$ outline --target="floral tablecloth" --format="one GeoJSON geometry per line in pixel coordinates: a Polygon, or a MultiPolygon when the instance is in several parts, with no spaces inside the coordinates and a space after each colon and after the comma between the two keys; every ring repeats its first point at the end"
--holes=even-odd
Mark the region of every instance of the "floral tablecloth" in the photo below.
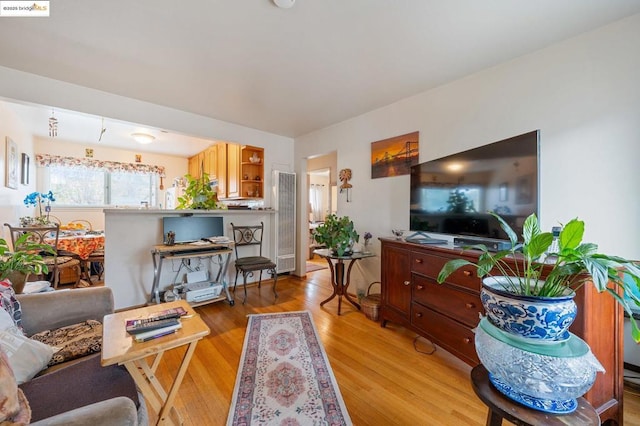
{"type": "MultiPolygon", "coordinates": [[[[82,260],[87,260],[91,253],[97,250],[104,250],[105,237],[102,233],[101,235],[84,235],[60,236],[58,239],[57,249],[74,253],[79,255],[82,260]]],[[[51,244],[54,241],[50,241],[51,244]]]]}

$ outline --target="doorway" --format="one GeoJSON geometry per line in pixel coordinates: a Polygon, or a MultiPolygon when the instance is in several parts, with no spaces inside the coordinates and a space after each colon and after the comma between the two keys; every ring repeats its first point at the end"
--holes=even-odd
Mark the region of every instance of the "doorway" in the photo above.
{"type": "Polygon", "coordinates": [[[322,224],[328,215],[337,213],[337,153],[333,152],[326,155],[319,156],[308,159],[307,166],[307,190],[308,200],[306,213],[307,213],[308,230],[309,234],[307,256],[307,265],[306,272],[310,272],[321,269],[327,269],[326,261],[313,254],[313,250],[320,248],[313,239],[313,232],[316,227],[322,224]]]}

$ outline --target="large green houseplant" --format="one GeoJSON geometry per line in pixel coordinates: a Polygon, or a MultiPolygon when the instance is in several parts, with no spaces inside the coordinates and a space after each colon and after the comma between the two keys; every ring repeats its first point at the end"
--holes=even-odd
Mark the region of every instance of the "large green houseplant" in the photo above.
{"type": "Polygon", "coordinates": [[[211,210],[224,208],[222,204],[219,203],[216,191],[215,192],[211,186],[209,177],[207,173],[203,173],[200,178],[195,178],[188,174],[185,177],[187,184],[182,196],[178,197],[178,204],[175,209],[198,209],[211,210]]]}
{"type": "Polygon", "coordinates": [[[21,250],[12,252],[6,240],[0,238],[0,280],[9,279],[14,287],[15,293],[21,293],[24,287],[26,280],[30,274],[44,274],[48,273],[48,267],[40,253],[55,254],[53,248],[49,245],[30,242],[31,234],[25,233],[20,236],[16,241],[16,246],[21,247],[21,250]]]}
{"type": "Polygon", "coordinates": [[[348,216],[339,217],[334,214],[330,214],[323,223],[316,228],[313,235],[315,241],[322,245],[324,245],[339,256],[352,253],[352,245],[359,241],[359,235],[355,229],[354,225],[348,216]]]}
{"type": "Polygon", "coordinates": [[[552,297],[560,296],[576,290],[586,283],[592,283],[599,292],[608,292],[630,315],[633,339],[640,343],[640,330],[631,312],[630,305],[623,295],[627,295],[640,307],[640,299],[632,292],[631,284],[640,288],[640,269],[637,263],[620,257],[597,253],[598,245],[591,243],[583,243],[584,222],[575,218],[567,223],[560,232],[557,252],[549,253],[554,236],[549,232],[542,232],[537,218],[534,213],[525,220],[523,228],[523,243],[518,242],[517,234],[499,215],[492,213],[498,220],[502,229],[507,233],[511,244],[510,249],[492,253],[482,244],[469,247],[482,252],[477,263],[464,259],[454,259],[444,265],[437,278],[438,283],[444,282],[451,273],[466,265],[476,267],[479,278],[494,275],[509,277],[503,284],[504,290],[517,295],[552,297]],[[542,279],[543,268],[551,271],[542,279]],[[622,296],[618,294],[618,288],[623,290],[622,296]],[[613,287],[608,286],[613,282],[613,287]]]}

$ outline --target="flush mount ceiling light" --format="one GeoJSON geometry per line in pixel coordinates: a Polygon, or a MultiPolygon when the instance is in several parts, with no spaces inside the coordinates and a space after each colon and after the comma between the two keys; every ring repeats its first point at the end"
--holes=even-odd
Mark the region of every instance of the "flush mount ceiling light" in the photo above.
{"type": "Polygon", "coordinates": [[[131,135],[138,143],[143,144],[148,144],[152,143],[155,138],[155,137],[149,134],[143,133],[134,133],[131,135]]]}
{"type": "Polygon", "coordinates": [[[296,0],[273,0],[274,4],[278,7],[287,9],[292,7],[294,5],[295,1],[296,0]]]}

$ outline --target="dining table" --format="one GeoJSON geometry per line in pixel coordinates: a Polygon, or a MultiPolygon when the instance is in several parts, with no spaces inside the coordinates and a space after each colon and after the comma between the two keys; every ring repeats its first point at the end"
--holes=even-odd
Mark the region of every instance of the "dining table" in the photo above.
{"type": "MultiPolygon", "coordinates": [[[[81,260],[88,260],[90,255],[97,250],[104,250],[105,241],[105,237],[104,233],[91,232],[66,234],[63,230],[58,237],[57,249],[63,251],[73,253],[79,256],[81,260]]],[[[54,243],[54,241],[45,241],[49,243],[54,243]]]]}

